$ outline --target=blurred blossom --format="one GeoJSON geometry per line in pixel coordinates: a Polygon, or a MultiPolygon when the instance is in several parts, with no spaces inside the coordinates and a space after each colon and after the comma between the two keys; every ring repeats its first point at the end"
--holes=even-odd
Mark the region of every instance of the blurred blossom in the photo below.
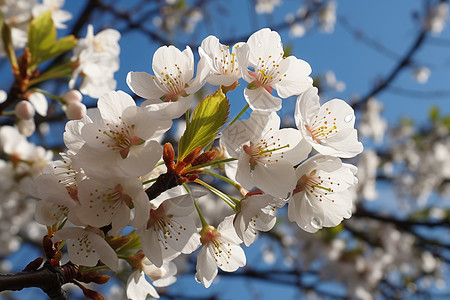
{"type": "Polygon", "coordinates": [[[6,101],[7,97],[7,93],[3,90],[0,90],[0,103],[4,103],[2,102],[6,101]]]}
{"type": "Polygon", "coordinates": [[[361,122],[358,128],[360,135],[372,138],[375,142],[380,143],[383,141],[384,135],[387,128],[387,124],[386,120],[381,117],[381,113],[383,109],[383,105],[378,101],[374,98],[370,98],[367,103],[361,119],[361,122]]]}
{"type": "Polygon", "coordinates": [[[331,88],[337,91],[338,92],[342,92],[346,89],[346,85],[345,82],[337,80],[334,72],[330,70],[330,71],[325,72],[324,77],[326,85],[331,88]]]}
{"type": "Polygon", "coordinates": [[[378,194],[376,189],[377,169],[380,161],[376,153],[370,149],[366,149],[360,156],[360,160],[357,166],[358,170],[357,176],[358,180],[357,190],[358,188],[358,194],[362,196],[363,199],[368,200],[375,200],[378,194]]]}
{"type": "Polygon", "coordinates": [[[436,35],[440,34],[444,28],[445,26],[446,21],[448,17],[448,6],[447,2],[444,2],[440,1],[440,2],[429,10],[423,22],[424,29],[431,32],[436,35]]]}
{"type": "Polygon", "coordinates": [[[337,3],[334,1],[330,1],[324,5],[319,11],[318,13],[319,29],[327,33],[333,33],[335,24],[336,22],[336,15],[337,3]]]}
{"type": "Polygon", "coordinates": [[[415,80],[419,83],[423,84],[427,82],[431,73],[430,69],[426,67],[421,67],[414,69],[413,76],[415,80]]]}
{"type": "Polygon", "coordinates": [[[301,37],[305,35],[307,30],[305,26],[301,23],[296,22],[296,23],[291,24],[290,27],[289,34],[293,37],[297,37],[295,38],[301,37]]]}
{"type": "Polygon", "coordinates": [[[282,1],[280,0],[256,0],[255,7],[256,12],[260,14],[269,14],[273,12],[275,8],[275,7],[280,5],[282,1]]]}

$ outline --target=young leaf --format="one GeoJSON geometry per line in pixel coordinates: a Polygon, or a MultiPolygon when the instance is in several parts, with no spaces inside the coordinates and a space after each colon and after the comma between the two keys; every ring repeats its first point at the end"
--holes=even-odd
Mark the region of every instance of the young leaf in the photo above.
{"type": "Polygon", "coordinates": [[[56,30],[52,18],[51,12],[50,10],[43,13],[31,21],[28,28],[28,42],[27,46],[31,54],[31,61],[28,69],[32,71],[36,68],[38,64],[55,57],[76,47],[77,41],[74,36],[68,36],[56,41],[56,30]]]}
{"type": "Polygon", "coordinates": [[[217,131],[224,125],[227,119],[229,111],[229,105],[227,97],[222,91],[220,86],[215,93],[203,99],[198,105],[193,114],[191,121],[187,120],[188,124],[187,128],[184,133],[179,142],[178,149],[178,160],[181,160],[192,151],[198,147],[204,148],[215,139],[217,131]]]}

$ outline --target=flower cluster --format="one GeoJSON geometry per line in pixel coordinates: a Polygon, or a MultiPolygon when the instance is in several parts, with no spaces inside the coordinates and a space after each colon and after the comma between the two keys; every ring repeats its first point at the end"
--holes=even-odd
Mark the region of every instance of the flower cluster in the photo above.
{"type": "MultiPolygon", "coordinates": [[[[127,294],[130,299],[144,299],[147,294],[157,297],[156,291],[144,278],[156,269],[170,277],[156,280],[153,284],[167,285],[173,282],[174,268],[169,264],[177,256],[198,250],[196,279],[208,288],[220,270],[231,272],[246,264],[245,254],[240,244],[251,245],[259,232],[272,229],[276,221],[276,210],[288,204],[288,219],[307,232],[315,232],[321,228],[335,226],[352,213],[352,195],[348,189],[356,184],[356,168],[340,159],[354,157],[362,151],[362,144],[358,142],[353,109],[344,100],[334,99],[320,106],[317,88],[312,86],[311,67],[307,62],[292,56],[285,57],[281,38],[277,32],[265,28],[251,35],[246,42],[237,43],[231,50],[212,35],[205,38],[198,50],[200,57],[194,77],[195,62],[192,50],[188,47],[182,51],[173,46],[161,46],[153,56],[153,74],[142,72],[129,72],[127,82],[132,91],[146,100],[138,107],[131,96],[121,91],[110,91],[100,96],[97,108],[88,109],[84,118],[67,122],[63,139],[68,150],[60,160],[50,163],[36,180],[36,193],[40,200],[36,213],[36,220],[52,229],[54,243],[66,239],[70,261],[83,266],[106,266],[117,272],[119,268],[119,257],[124,259],[133,267],[128,283],[127,294]],[[178,144],[178,157],[170,143],[161,146],[157,140],[172,127],[172,122],[190,110],[194,94],[207,83],[220,86],[217,91],[200,102],[187,122],[186,129],[178,144]],[[226,202],[234,211],[219,224],[209,224],[197,202],[205,193],[205,187],[226,202]],[[248,120],[234,120],[224,126],[228,113],[229,104],[225,94],[234,90],[241,78],[248,83],[243,96],[252,112],[248,120]],[[280,118],[277,114],[286,98],[298,97],[294,116],[296,128],[280,128],[280,118]],[[216,176],[237,189],[240,194],[237,198],[203,182],[202,173],[216,176]],[[126,241],[119,238],[127,225],[135,228],[126,241]],[[156,167],[165,164],[166,171],[159,172],[156,167]],[[226,176],[220,174],[224,168],[226,176]]],[[[107,32],[97,41],[90,30],[87,38],[75,51],[80,63],[78,72],[84,73],[83,89],[91,91],[100,86],[98,73],[106,66],[115,68],[111,61],[118,54],[116,33],[107,32]],[[102,47],[101,55],[96,47],[102,47]]]]}

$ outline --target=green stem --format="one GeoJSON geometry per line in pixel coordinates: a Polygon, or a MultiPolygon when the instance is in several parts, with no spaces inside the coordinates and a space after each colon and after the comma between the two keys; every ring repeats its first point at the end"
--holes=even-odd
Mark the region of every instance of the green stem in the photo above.
{"type": "MultiPolygon", "coordinates": [[[[209,225],[205,219],[197,203],[195,197],[194,200],[194,205],[196,209],[202,224],[202,228],[205,228],[209,226],[209,225]]],[[[188,186],[184,183],[183,182],[183,186],[188,193],[191,194],[191,192],[188,186]]]]}
{"type": "Polygon", "coordinates": [[[154,179],[150,179],[146,181],[143,181],[142,184],[143,185],[153,182],[157,180],[157,178],[152,178],[154,179]]]}
{"type": "Polygon", "coordinates": [[[240,192],[242,188],[243,187],[236,182],[230,179],[229,178],[216,173],[211,172],[203,170],[202,172],[205,174],[207,174],[213,176],[222,180],[232,185],[240,192]]]}
{"type": "Polygon", "coordinates": [[[72,66],[73,62],[69,61],[65,63],[54,68],[50,69],[46,72],[33,79],[29,81],[29,86],[32,86],[47,80],[55,78],[63,77],[67,76],[72,75],[73,70],[72,66]]]}
{"type": "Polygon", "coordinates": [[[94,271],[99,270],[108,269],[110,268],[105,265],[101,266],[98,266],[86,268],[81,269],[81,272],[85,273],[86,272],[94,271]]]}
{"type": "Polygon", "coordinates": [[[52,94],[48,93],[45,91],[39,88],[32,88],[28,90],[31,92],[37,92],[41,93],[46,96],[52,99],[54,99],[64,104],[63,98],[52,94]]]}
{"type": "Polygon", "coordinates": [[[194,182],[204,186],[209,189],[209,190],[215,194],[220,198],[226,203],[236,212],[236,208],[233,202],[234,202],[230,197],[219,190],[213,187],[199,179],[196,179],[194,182]]]}
{"type": "Polygon", "coordinates": [[[240,112],[228,125],[229,126],[231,125],[240,118],[249,107],[249,104],[247,104],[240,112]]]}
{"type": "Polygon", "coordinates": [[[192,167],[189,168],[188,171],[191,171],[204,168],[207,167],[216,165],[233,161],[238,160],[235,158],[229,158],[227,159],[214,161],[207,163],[199,165],[192,167]]]}

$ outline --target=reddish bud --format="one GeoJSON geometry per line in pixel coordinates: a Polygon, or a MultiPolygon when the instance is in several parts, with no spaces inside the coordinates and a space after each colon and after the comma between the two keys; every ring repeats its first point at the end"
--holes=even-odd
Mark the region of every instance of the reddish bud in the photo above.
{"type": "Polygon", "coordinates": [[[39,268],[43,261],[43,259],[42,257],[38,257],[27,265],[23,270],[23,272],[29,272],[37,270],[39,268]]]}
{"type": "Polygon", "coordinates": [[[174,170],[175,166],[174,160],[175,156],[175,152],[172,145],[170,143],[166,143],[163,148],[163,159],[167,168],[168,172],[174,170]]]}
{"type": "Polygon", "coordinates": [[[100,274],[99,275],[97,271],[89,271],[91,272],[82,273],[78,273],[76,280],[86,283],[90,283],[93,282],[97,284],[103,284],[109,281],[110,277],[111,276],[100,274]]]}
{"type": "Polygon", "coordinates": [[[215,151],[209,151],[203,153],[196,158],[195,159],[191,164],[192,167],[199,165],[205,164],[210,162],[214,160],[217,154],[215,151]]]}
{"type": "Polygon", "coordinates": [[[54,259],[56,255],[59,251],[59,246],[60,242],[54,243],[52,241],[50,236],[49,235],[45,235],[43,238],[43,247],[47,260],[49,260],[54,259]]]}
{"type": "Polygon", "coordinates": [[[200,146],[199,146],[196,148],[183,159],[183,161],[186,165],[191,164],[198,155],[200,152],[202,147],[200,146]]]}

